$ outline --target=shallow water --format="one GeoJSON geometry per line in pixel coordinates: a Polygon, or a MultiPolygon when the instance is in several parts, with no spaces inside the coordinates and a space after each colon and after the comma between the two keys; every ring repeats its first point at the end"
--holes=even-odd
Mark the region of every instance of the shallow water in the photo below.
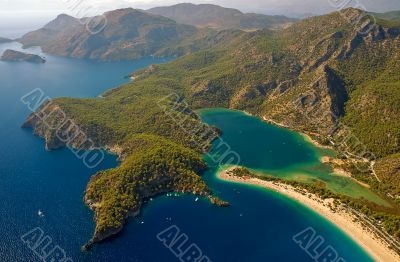
{"type": "Polygon", "coordinates": [[[327,187],[336,192],[345,194],[357,198],[363,197],[379,204],[386,204],[386,202],[374,194],[369,190],[348,178],[339,176],[334,174],[330,166],[320,162],[320,158],[325,155],[334,153],[328,150],[316,148],[313,144],[309,143],[301,134],[268,124],[258,118],[251,116],[239,111],[235,111],[224,109],[206,109],[199,111],[205,121],[220,128],[223,132],[223,138],[225,142],[231,146],[232,150],[238,152],[240,156],[241,164],[262,174],[263,173],[283,178],[300,180],[307,182],[318,180],[327,184],[327,187]]]}

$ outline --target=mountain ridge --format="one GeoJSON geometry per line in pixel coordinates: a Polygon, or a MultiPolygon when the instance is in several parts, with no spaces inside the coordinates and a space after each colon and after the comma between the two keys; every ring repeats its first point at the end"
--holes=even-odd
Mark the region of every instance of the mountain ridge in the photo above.
{"type": "MultiPolygon", "coordinates": [[[[223,12],[234,13],[239,16],[241,20],[234,21],[232,25],[215,30],[210,28],[201,28],[178,22],[172,19],[146,11],[130,8],[119,9],[107,12],[102,16],[79,19],[65,14],[61,14],[47,24],[41,29],[27,33],[18,40],[26,48],[39,45],[45,53],[61,56],[79,58],[85,58],[101,60],[130,60],[148,56],[180,56],[213,46],[215,42],[228,41],[232,38],[228,34],[238,34],[237,30],[244,28],[251,29],[258,29],[268,25],[276,26],[293,22],[294,20],[279,16],[267,16],[255,14],[244,14],[237,10],[215,6],[211,6],[223,12]],[[95,34],[91,34],[88,25],[91,21],[105,19],[104,28],[95,34]]],[[[227,19],[220,16],[222,22],[227,19]]]]}
{"type": "Polygon", "coordinates": [[[77,19],[67,15],[60,15],[54,20],[50,22],[41,29],[28,33],[18,40],[22,43],[24,48],[35,46],[41,46],[44,52],[55,55],[79,58],[86,58],[104,60],[128,60],[157,54],[160,50],[176,45],[186,38],[194,37],[199,32],[195,27],[188,25],[181,25],[170,19],[164,17],[151,14],[130,8],[105,12],[104,16],[107,22],[104,27],[100,32],[93,34],[88,30],[87,25],[93,18],[77,19]]]}
{"type": "Polygon", "coordinates": [[[383,13],[370,13],[378,17],[383,19],[394,20],[400,20],[400,10],[396,10],[398,11],[391,11],[383,13]]]}
{"type": "Polygon", "coordinates": [[[161,7],[156,7],[145,11],[164,16],[172,19],[180,23],[192,25],[200,27],[210,27],[216,29],[239,29],[250,30],[266,28],[279,28],[287,25],[297,20],[283,16],[273,16],[251,13],[243,13],[237,9],[221,7],[221,6],[209,4],[201,4],[197,5],[188,3],[184,3],[171,6],[161,7]]]}

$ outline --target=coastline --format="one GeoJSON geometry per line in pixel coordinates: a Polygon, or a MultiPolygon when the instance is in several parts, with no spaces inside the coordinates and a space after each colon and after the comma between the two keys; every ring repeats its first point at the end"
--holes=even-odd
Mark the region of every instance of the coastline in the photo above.
{"type": "Polygon", "coordinates": [[[386,242],[376,235],[373,231],[362,224],[358,218],[347,209],[340,207],[333,208],[333,199],[322,199],[313,194],[308,193],[306,194],[300,190],[292,186],[277,182],[267,181],[255,178],[247,178],[237,177],[228,173],[235,167],[233,167],[217,172],[217,178],[230,182],[246,184],[258,186],[271,190],[284,195],[302,204],[311,209],[338,227],[360,246],[376,261],[400,261],[400,256],[388,246],[386,242]]]}
{"type": "Polygon", "coordinates": [[[334,150],[331,146],[325,145],[323,145],[311,137],[310,135],[303,132],[299,131],[299,134],[308,142],[319,148],[324,149],[329,149],[334,151],[334,150]]]}
{"type": "MultiPolygon", "coordinates": [[[[291,130],[296,132],[302,137],[309,143],[313,144],[317,148],[330,150],[334,152],[336,152],[334,148],[333,147],[328,145],[324,145],[319,142],[311,137],[312,136],[300,130],[294,130],[294,129],[290,127],[272,120],[264,116],[262,119],[263,120],[268,123],[279,127],[291,130]]],[[[338,176],[341,176],[346,177],[352,180],[362,186],[366,188],[370,188],[372,187],[368,184],[364,182],[360,181],[353,177],[351,173],[339,167],[335,167],[334,169],[333,167],[333,173],[338,176]]],[[[341,165],[343,161],[337,158],[324,155],[320,158],[320,162],[324,164],[328,164],[331,165],[335,163],[341,165]]],[[[371,171],[374,172],[373,169],[373,163],[371,163],[372,166],[371,171]]]]}

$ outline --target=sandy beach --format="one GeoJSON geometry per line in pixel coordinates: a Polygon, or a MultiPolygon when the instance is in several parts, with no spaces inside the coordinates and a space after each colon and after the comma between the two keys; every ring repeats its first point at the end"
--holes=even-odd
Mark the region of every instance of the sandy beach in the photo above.
{"type": "Polygon", "coordinates": [[[327,219],[338,227],[354,240],[357,243],[376,261],[389,262],[400,261],[400,257],[396,252],[389,248],[388,244],[374,233],[371,229],[363,225],[358,218],[347,209],[342,207],[334,207],[333,203],[333,199],[322,199],[313,194],[305,193],[289,185],[277,182],[272,182],[250,177],[247,178],[238,177],[228,173],[235,167],[231,167],[218,173],[218,177],[223,180],[239,183],[249,184],[263,187],[277,192],[297,201],[311,209],[327,219]]]}
{"type": "Polygon", "coordinates": [[[317,147],[325,149],[329,149],[333,150],[331,146],[325,145],[323,145],[317,141],[313,139],[310,135],[306,134],[307,133],[300,132],[299,134],[307,141],[317,147]]]}

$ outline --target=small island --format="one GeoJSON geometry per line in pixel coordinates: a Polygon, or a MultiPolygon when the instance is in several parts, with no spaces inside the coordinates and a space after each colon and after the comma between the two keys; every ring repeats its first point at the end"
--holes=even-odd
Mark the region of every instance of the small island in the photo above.
{"type": "Polygon", "coordinates": [[[2,37],[0,37],[0,44],[12,42],[14,41],[11,39],[6,38],[2,37]]]}
{"type": "Polygon", "coordinates": [[[3,54],[0,60],[2,61],[15,62],[20,62],[22,61],[36,63],[45,63],[46,61],[45,59],[38,55],[26,53],[9,49],[7,49],[3,54]]]}

